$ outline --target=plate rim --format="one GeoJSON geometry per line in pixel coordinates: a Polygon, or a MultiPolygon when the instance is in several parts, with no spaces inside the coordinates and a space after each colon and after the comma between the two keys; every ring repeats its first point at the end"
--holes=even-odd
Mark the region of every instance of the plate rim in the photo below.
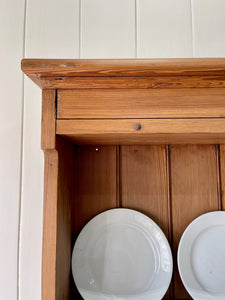
{"type": "MultiPolygon", "coordinates": [[[[196,279],[197,284],[200,288],[199,290],[190,288],[186,281],[186,279],[183,273],[183,268],[182,264],[184,260],[186,259],[182,260],[182,247],[187,237],[187,233],[188,235],[191,229],[193,231],[194,227],[208,218],[210,218],[210,223],[208,224],[202,224],[204,225],[202,230],[198,232],[196,237],[191,239],[191,244],[190,249],[192,248],[194,243],[204,230],[206,230],[213,227],[214,226],[218,226],[222,224],[218,224],[218,220],[216,216],[224,217],[224,227],[225,225],[225,211],[218,210],[212,211],[205,213],[202,214],[190,222],[186,228],[185,229],[180,239],[177,252],[177,262],[179,274],[183,284],[188,293],[196,300],[199,299],[209,300],[218,299],[225,299],[225,295],[221,296],[210,293],[202,288],[200,284],[199,284],[196,279]],[[213,224],[213,221],[215,221],[215,224],[213,224]]],[[[188,257],[186,260],[187,261],[188,257]]]]}
{"type": "MultiPolygon", "coordinates": [[[[170,244],[165,234],[158,224],[145,214],[137,210],[128,208],[113,208],[104,211],[98,214],[89,220],[82,228],[77,236],[76,240],[73,247],[71,258],[71,266],[73,278],[75,284],[79,293],[82,295],[80,291],[81,289],[78,288],[75,278],[76,278],[75,273],[73,269],[73,262],[75,258],[75,253],[76,245],[79,240],[79,238],[85,230],[88,227],[98,218],[102,218],[102,215],[113,213],[117,214],[117,212],[122,212],[126,213],[126,212],[130,213],[134,215],[139,215],[142,217],[144,217],[147,222],[152,225],[156,230],[160,232],[160,233],[163,238],[164,243],[165,241],[167,251],[169,255],[170,270],[168,273],[168,279],[167,288],[165,289],[164,296],[168,289],[172,278],[173,270],[173,257],[170,244]]],[[[119,297],[121,296],[116,296],[118,300],[121,299],[131,299],[131,294],[127,296],[123,296],[123,298],[119,297]]],[[[137,296],[132,297],[134,300],[139,296],[135,295],[137,296]]],[[[99,297],[103,296],[105,294],[99,294],[99,297]]],[[[98,298],[101,299],[103,298],[98,298]]]]}

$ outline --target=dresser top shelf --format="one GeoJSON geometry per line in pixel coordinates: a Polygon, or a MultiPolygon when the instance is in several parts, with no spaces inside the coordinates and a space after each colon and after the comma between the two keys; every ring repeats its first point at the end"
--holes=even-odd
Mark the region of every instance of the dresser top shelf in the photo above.
{"type": "Polygon", "coordinates": [[[42,89],[54,89],[61,88],[65,89],[78,88],[164,88],[195,87],[225,87],[225,58],[186,58],[184,59],[23,59],[21,65],[23,72],[27,75],[42,89]]]}

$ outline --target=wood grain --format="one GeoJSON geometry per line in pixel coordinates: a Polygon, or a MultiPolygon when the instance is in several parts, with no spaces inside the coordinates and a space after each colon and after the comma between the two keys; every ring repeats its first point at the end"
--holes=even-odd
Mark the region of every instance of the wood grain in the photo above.
{"type": "Polygon", "coordinates": [[[182,58],[168,59],[84,59],[80,60],[76,59],[23,59],[21,63],[21,67],[24,73],[28,75],[35,75],[40,77],[53,76],[130,76],[166,76],[173,75],[177,76],[194,75],[225,75],[225,58],[188,58],[182,59],[182,58]]]}
{"type": "Polygon", "coordinates": [[[221,195],[221,209],[224,210],[225,210],[225,145],[223,144],[224,145],[220,145],[220,152],[219,150],[220,156],[219,155],[220,161],[220,177],[221,191],[220,189],[221,195]]]}
{"type": "Polygon", "coordinates": [[[41,144],[41,148],[44,149],[54,149],[55,147],[55,91],[53,90],[43,90],[42,95],[42,127],[41,144]]]}
{"type": "MultiPolygon", "coordinates": [[[[42,79],[38,76],[34,75],[30,75],[29,77],[39,88],[44,89],[45,89],[43,85],[43,83],[42,79]]],[[[46,89],[48,89],[47,87],[46,89]]]]}
{"type": "Polygon", "coordinates": [[[67,141],[57,136],[56,145],[56,149],[50,149],[44,150],[45,158],[44,209],[43,234],[42,274],[42,300],[46,300],[69,299],[70,292],[71,260],[71,249],[72,231],[71,210],[73,198],[74,174],[75,163],[74,146],[67,141]]]}
{"type": "Polygon", "coordinates": [[[45,161],[44,184],[44,202],[43,225],[43,239],[42,262],[42,300],[56,300],[56,271],[57,235],[57,193],[58,171],[58,152],[54,149],[44,150],[45,161]]]}
{"type": "Polygon", "coordinates": [[[175,272],[172,290],[166,295],[166,299],[190,299],[180,280],[176,264],[177,247],[181,236],[187,225],[195,218],[205,212],[221,209],[225,207],[225,146],[221,145],[219,150],[215,144],[225,144],[225,116],[224,97],[225,77],[225,59],[167,59],[163,60],[24,60],[22,64],[23,71],[43,89],[42,120],[42,147],[45,157],[44,215],[42,276],[42,300],[80,299],[71,282],[70,262],[71,256],[71,247],[83,226],[94,216],[108,209],[122,206],[138,210],[151,217],[163,230],[171,243],[175,262],[175,272]],[[55,102],[56,88],[60,88],[57,101],[57,121],[55,102]],[[74,146],[74,144],[87,146],[74,146]]]}
{"type": "Polygon", "coordinates": [[[147,215],[155,221],[162,229],[168,238],[169,228],[169,204],[168,197],[166,153],[165,146],[121,146],[120,157],[121,171],[120,176],[121,196],[122,206],[128,208],[135,209],[147,215]]]}
{"type": "Polygon", "coordinates": [[[69,299],[71,293],[72,287],[70,286],[71,280],[71,264],[72,242],[72,221],[73,217],[71,214],[74,198],[74,187],[75,165],[75,158],[74,145],[63,139],[57,136],[56,141],[56,146],[58,153],[59,160],[58,165],[58,175],[57,198],[57,249],[56,272],[56,300],[69,299]]]}
{"type": "Polygon", "coordinates": [[[58,183],[58,153],[55,147],[55,90],[43,90],[42,95],[42,125],[41,146],[44,151],[45,161],[44,186],[44,201],[43,224],[43,238],[42,261],[42,300],[56,300],[57,298],[56,286],[57,254],[57,199],[58,195],[57,191],[58,183]]]}
{"type": "Polygon", "coordinates": [[[224,89],[216,88],[195,89],[192,88],[188,89],[114,89],[60,90],[58,91],[57,112],[57,118],[61,119],[84,118],[188,118],[221,117],[225,117],[224,94],[224,89]]]}
{"type": "MultiPolygon", "coordinates": [[[[148,216],[160,226],[169,240],[170,240],[170,208],[169,203],[167,163],[166,148],[167,147],[159,145],[160,146],[121,146],[120,155],[120,185],[121,195],[120,195],[122,207],[134,209],[143,213],[148,216]]],[[[164,299],[170,299],[168,292],[164,299]]]]}
{"type": "Polygon", "coordinates": [[[180,88],[225,88],[225,76],[162,76],[153,77],[155,76],[143,77],[86,77],[62,77],[64,76],[35,77],[34,75],[30,75],[30,77],[40,88],[45,89],[112,89],[157,89],[166,88],[170,89],[175,88],[179,89],[180,88]]]}
{"type": "Polygon", "coordinates": [[[116,164],[117,166],[116,157],[116,146],[100,147],[102,146],[96,147],[91,146],[89,147],[76,147],[76,163],[75,182],[74,213],[74,228],[75,236],[88,221],[97,214],[109,209],[114,208],[118,206],[117,195],[117,177],[116,164]]]}
{"type": "MultiPolygon", "coordinates": [[[[23,76],[19,69],[19,62],[24,53],[24,13],[26,2],[25,0],[13,2],[8,1],[0,2],[0,39],[1,57],[0,102],[1,109],[0,110],[1,143],[0,150],[0,176],[1,180],[0,195],[0,265],[0,299],[29,299],[29,293],[25,293],[21,288],[24,285],[32,284],[32,274],[28,268],[29,264],[35,264],[36,260],[40,263],[40,257],[36,258],[32,250],[38,249],[36,253],[40,253],[39,237],[35,237],[38,247],[31,249],[28,248],[30,244],[23,243],[32,230],[27,231],[27,224],[32,224],[36,230],[35,225],[29,221],[24,214],[27,201],[32,201],[29,196],[25,197],[32,188],[29,184],[25,190],[24,178],[26,178],[26,168],[24,168],[24,158],[26,151],[24,153],[24,143],[29,137],[24,134],[23,128],[25,122],[24,113],[24,91],[23,76]]],[[[36,272],[32,269],[33,273],[36,273],[38,281],[36,292],[40,294],[39,286],[40,278],[39,268],[36,272]]],[[[35,217],[39,216],[40,212],[37,213],[30,208],[30,214],[35,214],[35,217]]]]}
{"type": "Polygon", "coordinates": [[[176,263],[177,247],[182,234],[191,221],[192,221],[201,214],[219,209],[217,171],[218,171],[216,147],[213,145],[188,145],[184,146],[171,146],[170,158],[171,176],[172,216],[173,240],[173,252],[175,265],[174,276],[174,299],[190,299],[181,282],[178,272],[176,263]]]}
{"type": "Polygon", "coordinates": [[[225,134],[224,130],[225,126],[225,119],[221,119],[143,119],[93,120],[57,120],[56,127],[56,133],[70,139],[77,144],[150,144],[161,143],[168,144],[173,143],[177,144],[186,143],[198,143],[202,144],[219,143],[225,143],[225,134]],[[136,124],[141,124],[142,128],[138,131],[135,127],[136,124]]]}
{"type": "Polygon", "coordinates": [[[55,91],[43,90],[42,115],[42,148],[45,154],[45,172],[44,195],[43,249],[42,260],[42,300],[68,299],[70,294],[70,273],[71,245],[71,218],[70,214],[73,191],[73,180],[75,163],[74,162],[74,147],[69,142],[57,137],[57,145],[55,141],[55,91]]]}

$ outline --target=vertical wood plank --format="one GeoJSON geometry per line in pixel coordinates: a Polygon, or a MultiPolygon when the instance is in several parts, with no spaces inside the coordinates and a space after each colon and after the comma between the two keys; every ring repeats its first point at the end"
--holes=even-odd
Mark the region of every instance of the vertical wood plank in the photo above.
{"type": "MultiPolygon", "coordinates": [[[[121,202],[123,207],[137,210],[145,214],[154,220],[162,229],[170,242],[170,214],[168,186],[167,159],[166,150],[166,146],[121,146],[120,161],[121,167],[120,176],[121,202]]],[[[165,299],[169,299],[169,292],[165,295],[165,299]]]]}
{"type": "MultiPolygon", "coordinates": [[[[23,147],[23,165],[22,188],[21,215],[20,263],[20,277],[19,284],[20,288],[19,297],[20,300],[29,299],[36,300],[40,300],[41,296],[41,270],[42,248],[42,227],[43,205],[43,154],[40,149],[41,125],[41,90],[34,85],[29,79],[25,78],[24,94],[25,102],[24,106],[23,147]]],[[[56,1],[52,0],[46,1],[27,0],[25,40],[25,57],[44,58],[79,58],[79,0],[74,0],[56,1]]],[[[18,59],[18,64],[22,55],[18,59]]],[[[10,22],[13,18],[10,18],[10,22]]],[[[11,72],[11,75],[15,72],[11,72]]]]}
{"type": "Polygon", "coordinates": [[[180,238],[188,224],[201,214],[219,209],[217,172],[218,170],[217,161],[216,146],[212,145],[184,145],[182,146],[171,146],[170,158],[171,174],[171,186],[172,208],[173,249],[174,261],[175,268],[174,273],[174,298],[177,299],[192,299],[185,290],[181,282],[176,264],[177,250],[180,238]]]}
{"type": "Polygon", "coordinates": [[[57,136],[56,145],[56,149],[50,149],[44,150],[45,158],[45,172],[44,197],[43,244],[42,273],[42,300],[55,300],[68,299],[70,298],[71,252],[71,232],[72,228],[71,223],[71,211],[73,198],[75,165],[74,146],[67,141],[57,136]]]}
{"type": "MultiPolygon", "coordinates": [[[[72,206],[72,217],[73,221],[72,236],[72,244],[73,246],[77,236],[80,231],[89,220],[98,214],[106,210],[118,207],[118,192],[117,161],[117,147],[115,146],[96,147],[92,146],[86,146],[82,147],[77,147],[75,151],[75,168],[74,191],[74,198],[72,206]]],[[[71,291],[72,299],[80,299],[79,293],[77,291],[73,281],[71,291]]]]}
{"type": "Polygon", "coordinates": [[[43,235],[43,246],[42,269],[42,300],[56,300],[56,259],[57,237],[57,193],[58,171],[58,152],[54,149],[44,150],[45,159],[44,186],[44,205],[43,228],[44,228],[43,235]]]}
{"type": "Polygon", "coordinates": [[[70,288],[71,274],[71,260],[72,246],[71,239],[72,223],[71,216],[72,204],[74,200],[74,184],[75,164],[75,160],[74,145],[67,141],[57,136],[56,141],[56,146],[58,153],[59,160],[58,165],[58,184],[57,191],[58,189],[57,208],[57,251],[56,274],[56,299],[60,300],[63,299],[70,299],[70,294],[71,286],[70,288]]]}
{"type": "Polygon", "coordinates": [[[220,145],[220,152],[219,150],[220,156],[219,158],[220,162],[220,181],[221,203],[221,209],[224,210],[225,210],[225,145],[220,145]]]}
{"type": "Polygon", "coordinates": [[[166,155],[165,146],[121,146],[121,173],[120,177],[122,206],[128,208],[136,209],[152,218],[162,229],[168,238],[169,229],[168,227],[169,221],[169,209],[166,164],[166,155]]]}
{"type": "Polygon", "coordinates": [[[155,58],[174,57],[192,57],[192,42],[191,17],[190,0],[184,0],[183,1],[177,0],[167,1],[161,0],[137,0],[137,57],[142,58],[150,58],[157,57],[155,58]]]}
{"type": "Polygon", "coordinates": [[[75,181],[74,212],[74,237],[90,219],[99,213],[109,209],[117,207],[117,191],[116,152],[116,146],[109,146],[97,148],[93,146],[77,147],[76,152],[76,170],[75,181]]]}
{"type": "MultiPolygon", "coordinates": [[[[60,216],[63,211],[59,213],[58,210],[58,192],[58,182],[59,166],[59,157],[57,149],[56,151],[55,134],[55,90],[43,90],[42,95],[42,122],[41,143],[45,158],[44,181],[44,189],[43,200],[44,204],[43,215],[43,231],[42,264],[42,277],[41,275],[42,283],[41,287],[42,293],[42,300],[46,300],[50,299],[55,300],[57,299],[57,283],[56,281],[58,272],[57,266],[60,262],[57,256],[58,252],[57,250],[62,246],[58,244],[57,224],[58,226],[58,215],[60,216]]],[[[62,281],[63,283],[66,279],[65,277],[62,281]]],[[[61,283],[59,287],[63,287],[61,283]]],[[[64,274],[62,270],[59,271],[64,274]]]]}
{"type": "Polygon", "coordinates": [[[25,35],[26,43],[25,56],[31,58],[77,58],[79,53],[79,0],[68,0],[60,1],[48,0],[47,2],[43,0],[38,1],[32,0],[27,0],[26,37],[25,35]]]}
{"type": "Polygon", "coordinates": [[[113,0],[115,1],[107,0],[83,0],[81,8],[81,58],[130,58],[135,57],[135,0],[113,0]]]}
{"type": "Polygon", "coordinates": [[[0,246],[0,299],[12,300],[17,299],[18,279],[18,244],[20,197],[21,154],[21,136],[22,132],[21,128],[23,100],[22,99],[22,80],[23,76],[20,70],[20,60],[23,55],[23,43],[24,15],[25,1],[14,1],[0,0],[0,46],[1,68],[0,91],[0,124],[1,128],[0,137],[1,141],[0,150],[0,246]]]}
{"type": "Polygon", "coordinates": [[[225,51],[225,40],[224,36],[225,18],[225,0],[192,0],[193,22],[194,53],[194,56],[199,57],[224,57],[225,51]]]}
{"type": "Polygon", "coordinates": [[[56,111],[55,102],[55,90],[43,90],[42,93],[42,130],[41,145],[42,149],[54,149],[55,147],[55,138],[56,132],[55,127],[56,129],[55,120],[56,111]]]}

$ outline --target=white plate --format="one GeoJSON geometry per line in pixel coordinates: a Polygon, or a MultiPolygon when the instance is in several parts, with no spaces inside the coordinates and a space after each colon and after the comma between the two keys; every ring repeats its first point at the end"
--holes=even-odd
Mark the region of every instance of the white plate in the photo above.
{"type": "Polygon", "coordinates": [[[170,247],[165,236],[159,227],[149,218],[143,214],[133,210],[127,209],[112,209],[98,215],[89,222],[82,230],[76,241],[73,251],[72,258],[72,272],[76,286],[82,297],[86,300],[108,300],[112,299],[147,300],[160,300],[167,291],[171,279],[172,271],[172,257],[170,247]]]}
{"type": "Polygon", "coordinates": [[[221,211],[217,211],[202,215],[193,221],[185,230],[180,241],[178,249],[178,266],[181,278],[185,287],[194,300],[212,300],[225,299],[225,212],[221,211]]]}

